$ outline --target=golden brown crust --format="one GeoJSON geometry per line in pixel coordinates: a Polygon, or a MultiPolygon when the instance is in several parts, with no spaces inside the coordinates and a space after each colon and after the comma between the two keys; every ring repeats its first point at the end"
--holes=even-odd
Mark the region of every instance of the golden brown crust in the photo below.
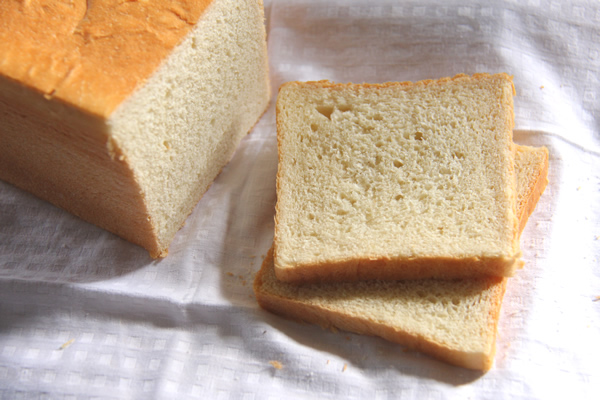
{"type": "Polygon", "coordinates": [[[28,1],[6,0],[0,8],[0,42],[3,46],[0,74],[38,91],[48,98],[55,98],[98,116],[106,117],[147,78],[154,72],[161,62],[192,28],[213,0],[165,0],[146,2],[125,2],[117,0],[76,0],[70,3],[56,0],[32,0],[28,1]]]}
{"type": "Polygon", "coordinates": [[[494,276],[513,276],[516,268],[520,267],[520,258],[516,257],[511,259],[503,258],[491,258],[486,260],[481,258],[459,259],[450,257],[402,259],[371,257],[367,255],[335,261],[330,261],[326,263],[304,264],[290,268],[276,268],[277,278],[285,282],[299,283],[334,282],[347,282],[376,279],[393,280],[438,278],[443,279],[455,279],[494,276]],[[497,275],[501,271],[505,275],[497,275]],[[326,264],[326,269],[322,267],[326,264]]]}
{"type": "Polygon", "coordinates": [[[108,135],[103,121],[86,113],[80,113],[58,102],[49,102],[39,93],[30,91],[19,85],[0,77],[0,109],[3,114],[0,129],[0,178],[34,194],[76,215],[147,249],[156,258],[161,252],[144,202],[140,194],[140,189],[129,166],[118,148],[107,148],[108,135]]]}
{"type": "MultiPolygon", "coordinates": [[[[490,74],[486,73],[476,73],[472,75],[462,74],[458,74],[452,77],[446,77],[433,80],[434,79],[429,79],[412,82],[413,81],[374,83],[338,83],[327,80],[301,82],[299,81],[292,81],[282,84],[279,89],[280,92],[285,86],[304,85],[313,86],[316,88],[326,88],[343,89],[352,88],[357,89],[362,87],[367,88],[385,88],[399,86],[407,87],[418,85],[424,86],[437,85],[449,82],[456,82],[464,80],[483,80],[492,77],[499,77],[508,80],[512,85],[513,77],[505,73],[490,74]]],[[[513,84],[512,86],[513,96],[516,92],[513,84]]]]}

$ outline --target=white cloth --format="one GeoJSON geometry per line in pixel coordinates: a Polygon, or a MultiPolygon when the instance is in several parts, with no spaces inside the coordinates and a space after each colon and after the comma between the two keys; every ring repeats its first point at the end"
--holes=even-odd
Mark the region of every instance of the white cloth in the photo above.
{"type": "Polygon", "coordinates": [[[335,333],[279,318],[259,309],[252,291],[252,279],[272,241],[277,157],[274,102],[195,209],[175,239],[167,259],[151,260],[145,251],[5,183],[0,181],[0,398],[191,398],[240,399],[299,398],[497,398],[504,399],[595,398],[600,392],[600,280],[600,3],[596,2],[547,0],[511,1],[290,1],[266,1],[273,94],[284,81],[327,79],[342,82],[377,82],[429,79],[464,73],[503,71],[515,76],[515,142],[550,148],[550,182],[521,238],[525,267],[509,282],[500,322],[495,367],[485,374],[454,367],[379,339],[340,332],[335,333]],[[276,369],[269,361],[278,361],[284,368],[276,369]]]}

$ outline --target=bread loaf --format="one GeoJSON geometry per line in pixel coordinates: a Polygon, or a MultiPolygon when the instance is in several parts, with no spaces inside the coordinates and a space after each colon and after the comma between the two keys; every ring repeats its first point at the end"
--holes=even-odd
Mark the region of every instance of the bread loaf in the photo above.
{"type": "Polygon", "coordinates": [[[34,0],[25,2],[8,0],[0,9],[0,178],[53,203],[148,250],[153,257],[164,256],[173,237],[200,198],[232,155],[241,138],[252,128],[267,107],[270,95],[262,0],[159,0],[151,2],[34,0]]]}
{"type": "MultiPolygon", "coordinates": [[[[488,370],[493,364],[498,320],[507,278],[492,277],[476,279],[451,280],[367,281],[348,283],[326,283],[295,285],[278,280],[275,275],[272,253],[271,249],[254,281],[254,290],[260,306],[277,314],[329,328],[333,327],[357,333],[375,335],[420,351],[452,364],[471,369],[488,370]]],[[[518,146],[516,164],[518,182],[519,212],[523,227],[547,184],[548,154],[545,148],[536,149],[518,146]]]]}
{"type": "Polygon", "coordinates": [[[505,74],[490,75],[478,74],[416,83],[358,84],[336,84],[328,82],[290,82],[280,88],[277,103],[277,121],[279,160],[274,248],[275,271],[279,279],[290,282],[341,281],[372,279],[411,279],[433,277],[511,276],[521,263],[518,239],[518,221],[515,210],[514,151],[512,140],[513,116],[513,80],[505,74]]]}

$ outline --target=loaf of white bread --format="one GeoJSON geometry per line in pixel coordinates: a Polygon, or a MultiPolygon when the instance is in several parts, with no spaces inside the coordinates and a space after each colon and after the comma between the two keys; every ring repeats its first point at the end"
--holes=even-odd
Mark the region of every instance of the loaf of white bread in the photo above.
{"type": "Polygon", "coordinates": [[[328,82],[288,82],[280,88],[276,107],[279,160],[274,242],[274,266],[277,277],[286,282],[332,282],[374,279],[416,279],[432,277],[457,278],[484,276],[510,277],[522,265],[518,234],[512,131],[514,123],[512,78],[505,74],[475,74],[427,81],[378,84],[339,84],[328,82]]]}
{"type": "Polygon", "coordinates": [[[137,1],[98,0],[90,1],[31,0],[25,2],[7,1],[0,9],[0,178],[53,203],[84,219],[147,249],[153,257],[165,256],[174,236],[203,194],[232,156],[241,138],[251,130],[267,107],[270,95],[263,5],[261,0],[175,0],[137,1]]]}
{"type": "MultiPolygon", "coordinates": [[[[298,320],[318,324],[327,328],[335,328],[362,334],[375,335],[425,353],[431,356],[455,365],[476,370],[489,370],[493,364],[496,345],[496,334],[502,301],[508,279],[497,277],[455,280],[439,280],[433,279],[398,281],[385,281],[381,280],[340,283],[323,283],[295,285],[278,280],[275,274],[273,256],[271,248],[255,279],[254,290],[260,306],[277,314],[298,320]]],[[[518,146],[515,159],[517,182],[517,210],[522,230],[547,184],[548,160],[548,149],[518,146]]]]}

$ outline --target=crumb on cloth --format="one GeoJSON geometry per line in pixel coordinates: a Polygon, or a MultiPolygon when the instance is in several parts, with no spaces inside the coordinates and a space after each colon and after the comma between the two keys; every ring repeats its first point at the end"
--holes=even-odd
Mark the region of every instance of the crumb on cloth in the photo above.
{"type": "Polygon", "coordinates": [[[270,362],[269,360],[269,364],[271,364],[275,369],[279,370],[283,368],[283,364],[280,362],[275,360],[271,360],[270,362]]]}
{"type": "Polygon", "coordinates": [[[63,344],[59,347],[59,350],[63,350],[71,345],[71,344],[76,340],[72,338],[72,339],[69,340],[63,344]]]}

